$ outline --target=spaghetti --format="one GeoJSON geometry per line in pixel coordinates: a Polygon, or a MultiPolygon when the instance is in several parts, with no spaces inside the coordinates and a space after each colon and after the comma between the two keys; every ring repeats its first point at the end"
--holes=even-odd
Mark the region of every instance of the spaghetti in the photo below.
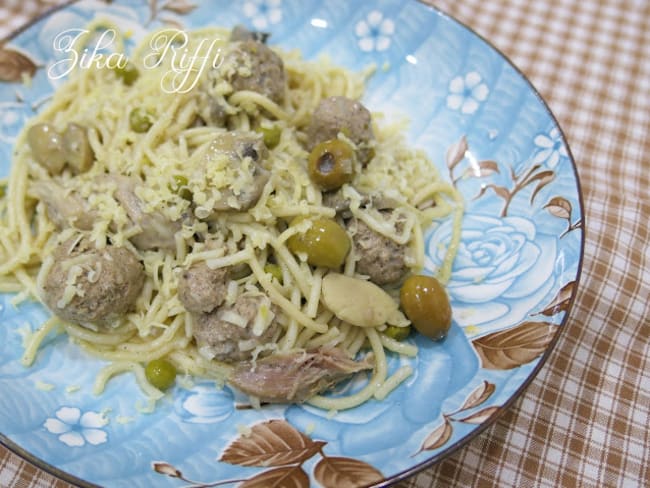
{"type": "MultiPolygon", "coordinates": [[[[155,67],[143,66],[143,59],[151,59],[154,32],[134,49],[130,62],[137,68],[138,78],[128,84],[112,69],[79,69],[54,94],[51,101],[18,137],[10,176],[2,184],[7,193],[0,201],[0,291],[19,293],[17,299],[43,300],[44,279],[54,265],[52,253],[56,246],[80,235],[100,250],[109,244],[127,249],[142,263],[145,279],[133,307],[107,327],[50,318],[28,344],[22,363],[31,364],[45,335],[60,325],[69,337],[92,355],[110,362],[97,379],[94,390],[99,394],[112,375],[131,371],[150,399],[163,395],[145,380],[142,363],[165,357],[181,372],[226,382],[233,366],[212,357],[195,340],[196,316],[188,312],[179,296],[179,271],[201,262],[211,269],[228,268],[249,271],[227,280],[224,306],[231,305],[242,295],[261,296],[270,303],[266,313],[257,312],[254,328],[260,335],[274,324],[279,327],[267,343],[253,346],[252,356],[336,347],[354,359],[369,345],[374,363],[372,378],[360,392],[341,398],[316,396],[308,400],[316,406],[336,410],[351,408],[373,397],[382,399],[412,372],[404,366],[390,377],[386,360],[387,351],[408,356],[417,355],[417,347],[386,336],[386,326],[408,327],[409,321],[399,313],[377,327],[361,327],[344,321],[322,304],[321,285],[330,268],[311,265],[303,253],[291,251],[291,238],[309,228],[309,224],[293,224],[296,218],[343,220],[338,211],[324,203],[322,190],[311,180],[307,168],[306,129],[317,106],[327,97],[342,96],[358,101],[371,70],[354,74],[325,60],[309,63],[296,52],[273,51],[282,58],[286,79],[283,96],[274,98],[250,89],[235,90],[219,73],[252,68],[248,66],[228,66],[225,57],[219,68],[191,71],[193,89],[164,89],[174,68],[169,59],[159,58],[155,67]],[[72,123],[85,128],[94,159],[84,172],[65,168],[56,175],[37,162],[28,140],[28,127],[44,122],[62,131],[72,123]],[[214,151],[215,140],[225,132],[274,132],[276,140],[258,167],[245,157],[236,171],[214,151]],[[117,195],[124,176],[141,182],[133,189],[145,217],[174,225],[163,228],[156,246],[142,246],[137,239],[146,220],[134,221],[117,195]],[[71,201],[82,202],[91,222],[83,228],[78,214],[61,227],[52,216],[52,202],[37,188],[44,183],[53,185],[71,201]],[[255,183],[256,171],[265,178],[251,205],[243,205],[239,199],[255,183]],[[131,121],[137,111],[142,117],[143,131],[131,121]],[[216,108],[224,123],[211,124],[216,108]],[[215,212],[223,203],[231,208],[215,212]]],[[[405,249],[405,265],[415,273],[424,266],[423,229],[442,219],[453,218],[454,231],[437,278],[446,283],[459,241],[463,202],[456,190],[442,180],[424,153],[406,146],[402,124],[383,124],[381,114],[373,114],[373,158],[366,167],[356,166],[354,178],[339,190],[348,203],[348,216],[405,249]],[[392,221],[363,198],[380,190],[392,200],[392,221]]],[[[76,284],[82,274],[90,282],[104,272],[98,264],[79,262],[67,279],[68,294],[59,302],[63,308],[81,293],[76,284]]],[[[200,53],[206,39],[218,40],[210,46],[228,49],[228,29],[204,29],[186,34],[188,51],[200,53]]],[[[363,278],[357,270],[358,254],[353,245],[342,266],[342,274],[363,278]]],[[[385,290],[397,304],[398,288],[387,286],[385,290]]],[[[344,132],[338,138],[355,147],[344,132]]],[[[231,314],[225,317],[235,324],[238,316],[231,314]]],[[[90,30],[113,26],[96,24],[90,30]]]]}

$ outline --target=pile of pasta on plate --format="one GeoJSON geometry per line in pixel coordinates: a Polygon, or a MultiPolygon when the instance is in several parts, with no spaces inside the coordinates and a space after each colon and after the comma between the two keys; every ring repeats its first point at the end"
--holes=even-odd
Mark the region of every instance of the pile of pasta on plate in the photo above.
{"type": "MultiPolygon", "coordinates": [[[[20,134],[0,210],[1,290],[18,293],[14,300],[37,299],[45,305],[52,315],[29,340],[22,361],[31,364],[45,335],[60,329],[90,354],[109,362],[96,379],[95,390],[100,393],[111,376],[130,370],[148,397],[159,399],[179,374],[213,378],[248,395],[255,406],[265,402],[308,402],[322,408],[337,410],[353,407],[371,398],[382,399],[412,373],[408,364],[389,375],[386,355],[416,356],[418,347],[406,339],[413,328],[434,340],[444,338],[451,324],[451,311],[444,288],[458,243],[462,201],[455,189],[443,181],[424,152],[408,146],[403,122],[390,122],[360,102],[371,68],[356,74],[325,59],[306,61],[298,51],[286,52],[266,44],[267,35],[240,28],[206,28],[190,32],[154,31],[115,65],[77,69],[20,134]],[[452,219],[456,229],[450,242],[444,243],[447,257],[435,277],[424,272],[424,230],[442,219],[452,219]],[[179,73],[169,52],[200,52],[213,62],[179,73]],[[334,385],[362,371],[369,377],[364,386],[349,394],[325,395],[334,385]],[[168,39],[167,50],[153,51],[159,40],[168,39]]],[[[99,23],[87,29],[117,28],[99,23]]]]}

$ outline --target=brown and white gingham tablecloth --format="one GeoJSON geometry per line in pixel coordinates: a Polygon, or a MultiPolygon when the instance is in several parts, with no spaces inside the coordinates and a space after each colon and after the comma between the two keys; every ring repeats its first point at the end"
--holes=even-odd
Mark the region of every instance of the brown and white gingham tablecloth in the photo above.
{"type": "MultiPolygon", "coordinates": [[[[578,167],[586,209],[586,241],[583,274],[578,295],[565,330],[546,365],[518,401],[495,424],[445,460],[401,484],[404,488],[444,486],[481,487],[625,487],[650,486],[650,41],[650,0],[427,0],[487,38],[525,73],[548,103],[565,132],[578,167]]],[[[69,487],[0,446],[0,487],[30,488],[69,487]]],[[[0,39],[60,0],[3,0],[0,4],[0,39]]]]}

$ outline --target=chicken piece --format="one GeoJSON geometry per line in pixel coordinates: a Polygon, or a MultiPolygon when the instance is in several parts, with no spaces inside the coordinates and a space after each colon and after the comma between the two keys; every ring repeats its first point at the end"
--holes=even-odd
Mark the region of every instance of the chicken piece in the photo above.
{"type": "Polygon", "coordinates": [[[102,249],[98,249],[87,239],[80,237],[74,237],[58,245],[52,255],[54,262],[52,267],[43,266],[43,272],[48,273],[43,278],[42,300],[53,313],[62,319],[81,325],[109,326],[131,309],[140,293],[144,282],[144,268],[138,259],[127,249],[108,245],[102,249]]]}
{"type": "Polygon", "coordinates": [[[286,76],[283,61],[275,52],[265,45],[254,40],[249,39],[239,42],[232,43],[231,47],[226,54],[222,65],[225,69],[224,76],[232,86],[234,91],[250,90],[262,94],[276,103],[281,104],[285,98],[286,76]]]}
{"type": "Polygon", "coordinates": [[[230,275],[230,267],[213,269],[209,268],[205,262],[201,261],[193,264],[189,268],[182,271],[179,276],[178,287],[178,295],[180,300],[183,305],[189,312],[200,313],[208,313],[222,305],[225,300],[227,293],[227,285],[230,275]]]}
{"type": "Polygon", "coordinates": [[[356,229],[352,237],[355,253],[358,258],[356,266],[357,272],[369,276],[370,280],[378,285],[382,285],[396,282],[403,278],[409,270],[405,262],[407,246],[396,243],[391,239],[372,230],[361,219],[354,222],[356,229]]]}
{"type": "Polygon", "coordinates": [[[359,102],[342,96],[334,96],[322,100],[312,115],[311,122],[307,129],[308,143],[308,150],[312,150],[319,143],[336,138],[340,131],[358,147],[357,156],[364,167],[372,159],[374,152],[371,146],[374,136],[371,124],[371,115],[367,108],[359,102]]]}
{"type": "Polygon", "coordinates": [[[367,359],[358,362],[350,359],[339,349],[333,348],[327,349],[323,348],[315,351],[298,352],[272,355],[253,362],[248,361],[240,363],[236,366],[229,379],[230,384],[247,394],[257,398],[262,402],[277,403],[283,403],[287,402],[296,403],[303,402],[315,395],[323,392],[354,374],[360,371],[372,369],[374,364],[367,359]]]}
{"type": "Polygon", "coordinates": [[[130,239],[134,246],[141,250],[165,249],[170,250],[175,249],[175,233],[181,229],[181,222],[171,220],[159,212],[144,212],[144,204],[136,194],[135,191],[140,182],[137,178],[118,175],[112,175],[104,177],[116,185],[114,197],[124,209],[132,223],[139,226],[142,230],[130,239]]]}
{"type": "Polygon", "coordinates": [[[274,319],[273,308],[269,299],[265,296],[240,295],[235,301],[233,305],[219,308],[209,313],[193,313],[194,321],[193,333],[199,348],[204,354],[225,362],[236,362],[251,359],[256,347],[265,344],[271,340],[278,330],[279,326],[274,319]],[[262,325],[261,330],[255,330],[258,324],[262,325]],[[268,324],[265,328],[262,324],[268,324]]]}
{"type": "Polygon", "coordinates": [[[70,227],[76,228],[80,230],[91,230],[97,217],[97,213],[89,209],[85,201],[76,191],[66,189],[54,181],[47,180],[37,181],[32,183],[29,189],[30,196],[37,198],[45,204],[48,216],[59,230],[70,227]]]}

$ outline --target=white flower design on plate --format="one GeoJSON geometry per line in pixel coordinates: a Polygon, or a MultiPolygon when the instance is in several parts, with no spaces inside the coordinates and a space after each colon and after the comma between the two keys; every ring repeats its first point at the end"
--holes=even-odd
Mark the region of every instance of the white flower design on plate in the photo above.
{"type": "Polygon", "coordinates": [[[108,437],[105,431],[100,428],[109,422],[102,414],[95,412],[89,411],[82,414],[81,410],[75,407],[62,407],[54,413],[56,418],[49,418],[45,421],[44,426],[48,432],[58,435],[58,440],[70,447],[79,447],[83,446],[87,443],[94,445],[98,445],[106,442],[108,437]]]}
{"type": "Polygon", "coordinates": [[[13,102],[8,102],[0,104],[0,140],[8,143],[13,144],[18,134],[27,120],[28,116],[27,109],[23,103],[13,102]]]}
{"type": "Polygon", "coordinates": [[[568,153],[566,147],[563,142],[559,129],[555,127],[547,134],[541,134],[536,136],[534,140],[535,145],[541,149],[535,156],[533,160],[533,164],[546,164],[550,169],[554,169],[557,165],[562,157],[568,157],[568,153]]]}
{"type": "Polygon", "coordinates": [[[282,0],[249,0],[244,3],[243,8],[244,15],[251,20],[252,25],[257,29],[262,30],[268,28],[270,24],[278,24],[282,19],[282,10],[281,8],[282,0]]]}
{"type": "Polygon", "coordinates": [[[447,105],[450,109],[459,110],[465,114],[473,114],[479,107],[480,103],[486,100],[489,93],[489,89],[486,84],[482,82],[482,78],[479,73],[472,71],[463,76],[457,76],[449,83],[449,94],[447,97],[447,105]]]}
{"type": "Polygon", "coordinates": [[[368,52],[375,50],[378,51],[385,51],[390,47],[391,41],[391,37],[395,31],[395,24],[391,19],[385,18],[382,12],[374,10],[367,14],[365,19],[358,22],[355,28],[355,33],[359,39],[358,43],[360,50],[368,52]]]}

